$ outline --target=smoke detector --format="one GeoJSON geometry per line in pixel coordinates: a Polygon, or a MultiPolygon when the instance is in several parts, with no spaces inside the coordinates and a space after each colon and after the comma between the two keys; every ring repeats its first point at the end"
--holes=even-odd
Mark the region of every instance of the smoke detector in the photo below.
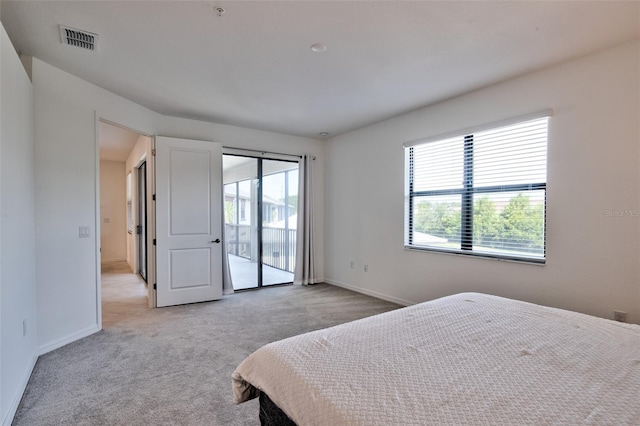
{"type": "Polygon", "coordinates": [[[60,25],[59,28],[60,29],[61,43],[92,51],[95,51],[97,47],[98,34],[93,33],[60,25]]]}

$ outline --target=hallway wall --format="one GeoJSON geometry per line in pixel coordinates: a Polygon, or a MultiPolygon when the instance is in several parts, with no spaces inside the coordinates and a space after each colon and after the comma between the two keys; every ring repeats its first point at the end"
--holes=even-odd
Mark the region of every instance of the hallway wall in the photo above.
{"type": "Polygon", "coordinates": [[[100,161],[100,219],[101,225],[100,229],[101,245],[101,262],[106,262],[126,260],[127,254],[127,222],[126,177],[125,162],[117,161],[100,161]]]}
{"type": "Polygon", "coordinates": [[[2,25],[0,25],[0,232],[0,366],[0,424],[9,426],[36,361],[37,329],[35,261],[34,162],[34,106],[32,85],[2,25]]]}

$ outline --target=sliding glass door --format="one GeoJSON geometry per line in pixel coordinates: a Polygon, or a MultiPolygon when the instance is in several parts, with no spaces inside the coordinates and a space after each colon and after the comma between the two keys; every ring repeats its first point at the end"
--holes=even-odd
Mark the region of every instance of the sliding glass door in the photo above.
{"type": "Polygon", "coordinates": [[[296,162],[231,155],[223,155],[223,169],[225,213],[225,236],[232,282],[235,290],[247,289],[292,282],[295,265],[295,256],[297,213],[298,175],[298,163],[296,162]]]}
{"type": "Polygon", "coordinates": [[[275,160],[262,160],[262,167],[262,245],[262,285],[268,285],[279,284],[293,281],[293,273],[295,268],[298,184],[298,163],[275,160]]]}

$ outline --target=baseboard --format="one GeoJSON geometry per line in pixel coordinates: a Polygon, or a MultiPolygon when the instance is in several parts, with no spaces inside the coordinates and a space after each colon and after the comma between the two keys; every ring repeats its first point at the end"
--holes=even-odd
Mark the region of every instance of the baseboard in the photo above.
{"type": "Polygon", "coordinates": [[[75,341],[100,331],[100,328],[96,325],[92,326],[47,344],[39,347],[39,355],[43,355],[49,352],[59,348],[75,341]]]}
{"type": "Polygon", "coordinates": [[[388,301],[401,305],[405,306],[409,306],[415,304],[415,302],[411,302],[403,299],[398,298],[381,293],[372,290],[364,289],[348,284],[343,283],[330,279],[325,279],[324,282],[333,285],[374,297],[380,299],[388,301]]]}
{"type": "Polygon", "coordinates": [[[33,371],[38,358],[38,354],[34,354],[24,375],[22,379],[19,384],[18,388],[11,401],[8,410],[7,414],[2,422],[2,426],[11,426],[12,423],[30,378],[33,371]]]}

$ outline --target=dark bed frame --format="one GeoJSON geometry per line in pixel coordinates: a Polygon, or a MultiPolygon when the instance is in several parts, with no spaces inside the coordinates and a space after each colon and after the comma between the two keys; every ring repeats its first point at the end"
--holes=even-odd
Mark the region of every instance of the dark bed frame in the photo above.
{"type": "Polygon", "coordinates": [[[260,422],[262,426],[298,426],[263,392],[260,392],[259,399],[259,404],[260,408],[259,415],[260,422]]]}

